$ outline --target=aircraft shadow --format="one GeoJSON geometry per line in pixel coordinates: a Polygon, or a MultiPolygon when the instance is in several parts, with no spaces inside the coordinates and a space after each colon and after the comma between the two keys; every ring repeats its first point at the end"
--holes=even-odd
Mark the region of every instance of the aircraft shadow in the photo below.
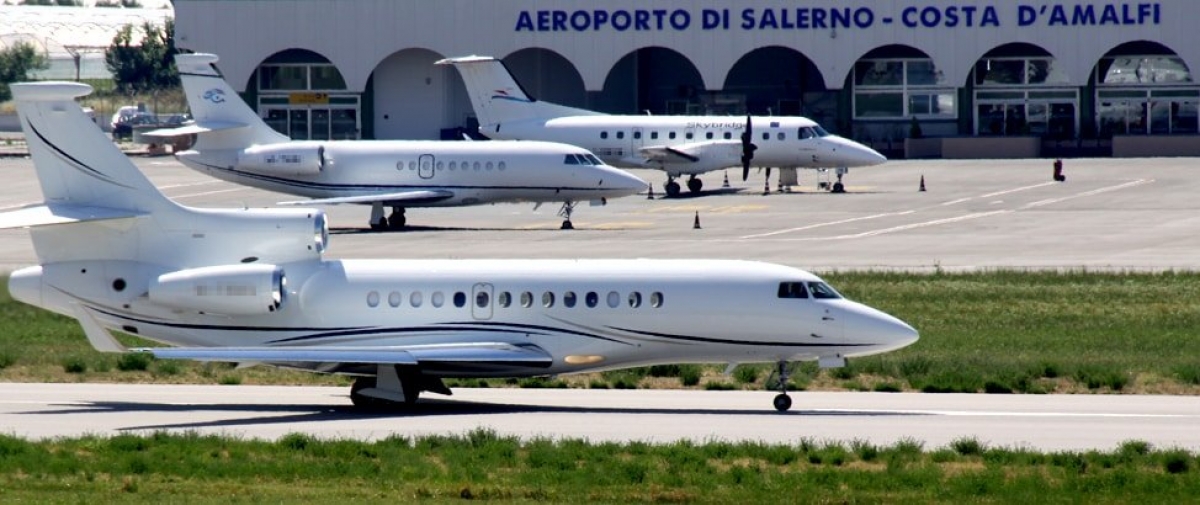
{"type": "MultiPolygon", "coordinates": [[[[434,232],[474,232],[489,231],[512,232],[550,232],[559,233],[564,231],[557,227],[558,221],[547,222],[547,228],[508,228],[486,227],[456,227],[434,226],[422,226],[410,225],[398,230],[373,230],[369,228],[331,228],[330,235],[364,235],[387,234],[423,233],[434,232]]],[[[564,230],[570,232],[604,231],[602,232],[618,231],[626,229],[613,227],[595,228],[581,226],[572,230],[564,230]]]]}
{"type": "MultiPolygon", "coordinates": [[[[674,197],[668,197],[665,192],[655,192],[654,199],[659,200],[684,200],[696,198],[701,198],[709,196],[714,196],[736,194],[742,192],[745,188],[735,187],[725,188],[705,189],[697,193],[689,191],[681,191],[679,195],[674,197]]],[[[646,193],[640,193],[643,195],[646,193]]]]}
{"type": "Polygon", "coordinates": [[[120,431],[214,428],[244,426],[260,426],[301,422],[333,422],[365,419],[470,416],[532,413],[631,414],[739,415],[831,417],[888,417],[930,415],[922,413],[867,411],[792,410],[786,413],[775,412],[765,402],[762,409],[739,409],[707,408],[686,410],[651,407],[591,407],[549,406],[490,403],[435,399],[422,399],[413,407],[384,411],[363,411],[347,405],[254,405],[250,404],[188,405],[139,402],[93,402],[82,406],[76,403],[64,406],[73,408],[49,412],[41,411],[23,412],[32,415],[75,415],[91,413],[131,413],[212,412],[270,414],[243,418],[181,423],[151,424],[123,427],[120,431]]]}

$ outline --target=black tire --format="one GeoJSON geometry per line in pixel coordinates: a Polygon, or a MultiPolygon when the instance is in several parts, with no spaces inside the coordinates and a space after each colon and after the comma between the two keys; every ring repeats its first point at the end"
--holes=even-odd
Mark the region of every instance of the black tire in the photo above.
{"type": "Polygon", "coordinates": [[[840,182],[837,182],[833,184],[833,186],[832,193],[843,193],[845,192],[844,185],[840,182]]]}
{"type": "Polygon", "coordinates": [[[699,193],[704,185],[701,180],[697,178],[692,178],[687,181],[687,185],[690,192],[695,193],[699,193]]]}
{"type": "Polygon", "coordinates": [[[388,223],[389,225],[387,218],[382,217],[376,222],[370,223],[370,228],[375,231],[380,231],[388,229],[388,223]]]}
{"type": "Polygon", "coordinates": [[[406,224],[406,218],[404,215],[398,214],[393,213],[388,219],[388,228],[392,230],[399,230],[404,228],[406,224]]]}
{"type": "Polygon", "coordinates": [[[573,230],[574,228],[572,222],[568,220],[564,220],[562,224],[560,229],[565,230],[573,230]]]}
{"type": "Polygon", "coordinates": [[[665,192],[667,197],[674,198],[680,196],[680,185],[676,182],[672,181],[664,185],[665,192]]]}
{"type": "Polygon", "coordinates": [[[789,410],[792,404],[792,401],[789,395],[783,394],[779,394],[774,397],[773,404],[775,409],[780,412],[785,412],[789,410]]]}

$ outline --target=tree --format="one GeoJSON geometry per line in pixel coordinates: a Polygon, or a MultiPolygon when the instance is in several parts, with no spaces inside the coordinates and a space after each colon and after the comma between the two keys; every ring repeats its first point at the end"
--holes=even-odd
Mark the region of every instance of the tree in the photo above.
{"type": "Polygon", "coordinates": [[[106,66],[112,74],[117,91],[129,94],[177,86],[179,82],[178,74],[174,64],[174,55],[178,52],[175,46],[173,20],[167,20],[161,28],[148,21],[141,26],[142,38],[139,45],[133,45],[134,26],[130,24],[125,25],[114,38],[105,55],[106,66]]]}
{"type": "Polygon", "coordinates": [[[0,101],[6,101],[12,99],[9,83],[29,80],[29,71],[47,69],[49,65],[48,56],[29,42],[18,42],[10,47],[0,51],[0,101]]]}

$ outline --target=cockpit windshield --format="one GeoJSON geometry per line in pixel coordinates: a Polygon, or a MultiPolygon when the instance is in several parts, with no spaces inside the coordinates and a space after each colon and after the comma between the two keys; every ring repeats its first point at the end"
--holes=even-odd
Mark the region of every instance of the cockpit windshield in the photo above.
{"type": "Polygon", "coordinates": [[[830,286],[822,282],[806,282],[807,286],[811,294],[814,299],[839,299],[843,297],[840,294],[830,286]]]}
{"type": "Polygon", "coordinates": [[[589,154],[567,154],[565,157],[565,164],[570,165],[600,165],[602,164],[599,159],[589,154]]]}
{"type": "Polygon", "coordinates": [[[601,160],[592,154],[588,153],[590,154],[582,155],[585,156],[590,161],[592,165],[597,165],[597,166],[605,164],[601,161],[601,160]]]}
{"type": "Polygon", "coordinates": [[[803,127],[799,129],[799,133],[798,135],[800,139],[809,139],[815,137],[816,135],[812,127],[803,127]]]}
{"type": "Polygon", "coordinates": [[[567,165],[576,165],[580,164],[578,159],[573,153],[565,155],[564,163],[567,165]]]}
{"type": "Polygon", "coordinates": [[[817,137],[824,137],[832,135],[825,130],[819,125],[814,125],[812,128],[817,137]]]}

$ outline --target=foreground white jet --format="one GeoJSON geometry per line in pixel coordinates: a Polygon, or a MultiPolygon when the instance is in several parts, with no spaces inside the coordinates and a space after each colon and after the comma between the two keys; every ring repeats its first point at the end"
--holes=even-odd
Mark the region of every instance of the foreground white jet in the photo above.
{"type": "Polygon", "coordinates": [[[422,390],[450,394],[440,380],[445,377],[529,377],[684,362],[777,362],[780,373],[775,408],[786,411],[792,403],[785,390],[789,361],[818,359],[822,366],[843,366],[846,357],[876,354],[907,346],[919,338],[915,329],[890,315],[845,299],[814,274],[780,265],[729,260],[324,260],[328,237],[324,213],[309,209],[204,209],[184,207],[164,197],[83,113],[73,99],[92,91],[82,83],[12,84],[16,105],[46,202],[0,215],[0,227],[29,227],[40,264],[13,272],[8,285],[14,299],[78,319],[90,343],[101,352],[129,352],[109,332],[117,330],[173,346],[137,350],[160,358],[251,363],[358,376],[350,395],[354,405],[373,406],[414,402],[422,390]]]}
{"type": "Polygon", "coordinates": [[[233,91],[213,65],[219,58],[210,54],[177,54],[176,63],[195,124],[150,132],[161,137],[195,133],[198,139],[192,149],[177,153],[177,158],[187,166],[220,179],[257,188],[314,198],[306,201],[283,203],[306,205],[333,204],[371,204],[371,228],[404,228],[406,207],[441,207],[489,204],[500,202],[562,202],[563,228],[571,228],[570,216],[577,201],[590,201],[596,203],[646,190],[647,184],[635,176],[606,165],[584,149],[569,145],[543,142],[338,141],[293,141],[272,129],[233,91]],[[392,210],[385,218],[385,206],[392,210]]]}
{"type": "Polygon", "coordinates": [[[771,167],[786,169],[806,168],[811,169],[836,168],[837,181],[830,188],[837,193],[844,192],[843,177],[849,168],[877,165],[887,161],[883,155],[864,145],[829,133],[812,120],[802,117],[750,117],[610,115],[538,101],[527,94],[500,60],[485,55],[443,59],[436,64],[453,64],[462,75],[483,135],[493,139],[538,140],[563,142],[587,148],[611,165],[627,168],[656,168],[667,172],[666,194],[677,197],[681,190],[675,179],[687,174],[689,191],[699,192],[703,186],[698,174],[736,166],[742,166],[742,179],[746,180],[750,166],[765,167],[768,180],[771,167]]]}

